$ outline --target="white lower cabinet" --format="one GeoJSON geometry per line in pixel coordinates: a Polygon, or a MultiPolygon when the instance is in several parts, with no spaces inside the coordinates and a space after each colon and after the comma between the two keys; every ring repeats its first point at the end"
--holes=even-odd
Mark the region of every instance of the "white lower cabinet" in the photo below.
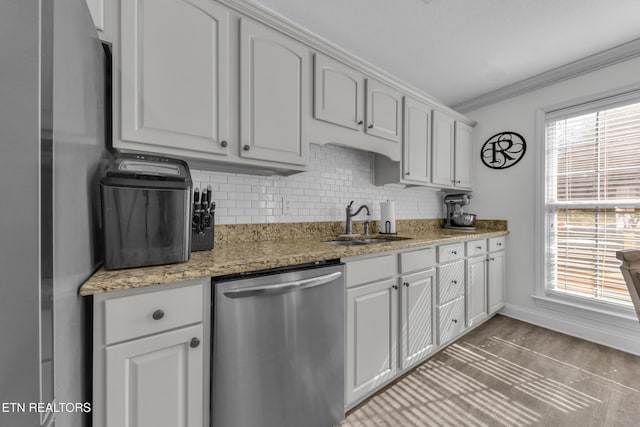
{"type": "Polygon", "coordinates": [[[488,316],[487,307],[487,259],[485,255],[469,258],[467,261],[467,285],[466,293],[467,307],[467,327],[474,326],[483,320],[488,316]]]}
{"type": "Polygon", "coordinates": [[[202,325],[197,325],[106,347],[106,369],[108,373],[105,386],[107,426],[155,427],[165,425],[179,427],[199,427],[203,425],[203,369],[202,325]]]}
{"type": "Polygon", "coordinates": [[[397,363],[396,357],[397,351],[397,310],[398,286],[395,278],[373,283],[346,290],[346,338],[347,342],[346,351],[346,397],[347,405],[365,396],[395,376],[397,363]]]}
{"type": "Polygon", "coordinates": [[[94,295],[93,420],[94,427],[153,427],[157,426],[200,427],[209,423],[209,411],[210,285],[209,280],[196,280],[178,284],[156,286],[153,290],[139,289],[94,295]]]}
{"type": "Polygon", "coordinates": [[[460,335],[465,330],[465,315],[464,311],[465,305],[464,295],[446,304],[437,307],[438,329],[438,341],[439,345],[447,343],[460,335]]]}
{"type": "Polygon", "coordinates": [[[496,312],[505,305],[505,298],[504,294],[505,290],[505,250],[488,254],[488,257],[488,305],[489,313],[492,314],[496,312]]]}
{"type": "Polygon", "coordinates": [[[407,369],[423,359],[435,349],[433,313],[433,300],[435,281],[435,267],[426,271],[401,277],[402,286],[401,291],[401,322],[400,326],[401,334],[401,360],[401,369],[407,369]]]}

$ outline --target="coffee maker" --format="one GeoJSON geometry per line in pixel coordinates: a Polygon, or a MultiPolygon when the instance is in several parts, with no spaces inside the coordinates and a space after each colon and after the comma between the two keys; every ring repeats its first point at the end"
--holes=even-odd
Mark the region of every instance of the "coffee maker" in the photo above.
{"type": "Polygon", "coordinates": [[[470,203],[471,195],[462,193],[460,194],[449,194],[444,197],[444,202],[446,209],[446,214],[444,228],[463,230],[475,230],[476,215],[474,214],[464,213],[462,206],[468,205],[470,203]]]}

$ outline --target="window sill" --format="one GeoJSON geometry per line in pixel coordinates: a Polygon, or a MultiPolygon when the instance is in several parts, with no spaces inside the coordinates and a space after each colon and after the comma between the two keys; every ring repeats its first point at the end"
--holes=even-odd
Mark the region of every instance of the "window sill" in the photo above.
{"type": "Polygon", "coordinates": [[[535,303],[539,306],[546,309],[586,319],[590,321],[595,321],[617,327],[623,327],[630,330],[638,331],[638,318],[632,307],[619,307],[613,304],[601,303],[594,303],[560,295],[549,293],[543,296],[531,295],[535,303]]]}

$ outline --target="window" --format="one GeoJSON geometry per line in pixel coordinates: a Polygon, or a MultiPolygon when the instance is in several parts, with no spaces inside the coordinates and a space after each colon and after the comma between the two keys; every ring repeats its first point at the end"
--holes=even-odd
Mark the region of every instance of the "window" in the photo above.
{"type": "Polygon", "coordinates": [[[635,99],[622,102],[620,98],[548,113],[545,122],[545,170],[546,288],[546,292],[626,305],[632,304],[615,255],[617,250],[640,248],[640,98],[636,95],[635,99]]]}

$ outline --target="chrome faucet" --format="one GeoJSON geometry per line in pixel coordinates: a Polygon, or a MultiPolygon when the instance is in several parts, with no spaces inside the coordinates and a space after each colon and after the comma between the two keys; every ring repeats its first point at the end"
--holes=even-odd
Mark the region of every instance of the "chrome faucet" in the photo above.
{"type": "MultiPolygon", "coordinates": [[[[365,209],[368,217],[371,215],[370,211],[367,205],[361,205],[355,213],[352,213],[352,206],[355,201],[351,201],[349,205],[347,206],[346,211],[346,222],[345,235],[353,235],[352,230],[352,217],[358,215],[362,209],[365,209]]],[[[365,235],[369,234],[368,233],[369,223],[369,217],[365,222],[365,235]]]]}

